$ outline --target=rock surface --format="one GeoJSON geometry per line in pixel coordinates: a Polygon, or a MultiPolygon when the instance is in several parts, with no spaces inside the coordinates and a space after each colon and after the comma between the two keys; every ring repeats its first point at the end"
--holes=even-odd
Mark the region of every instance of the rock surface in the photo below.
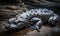
{"type": "Polygon", "coordinates": [[[11,18],[16,16],[16,15],[21,13],[26,10],[28,9],[24,7],[22,7],[11,5],[2,5],[0,8],[0,20],[5,19],[11,18]]]}
{"type": "Polygon", "coordinates": [[[24,29],[19,31],[13,32],[8,32],[0,33],[1,36],[58,36],[56,35],[60,36],[60,31],[56,31],[56,29],[46,26],[42,26],[42,29],[41,27],[40,32],[35,31],[37,30],[32,31],[28,29],[24,29]]]}

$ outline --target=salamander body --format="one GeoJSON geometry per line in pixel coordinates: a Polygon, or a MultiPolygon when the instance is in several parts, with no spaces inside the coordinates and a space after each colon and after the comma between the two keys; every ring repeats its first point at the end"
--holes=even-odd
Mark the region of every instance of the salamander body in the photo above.
{"type": "Polygon", "coordinates": [[[13,18],[9,19],[8,24],[4,27],[9,30],[14,30],[21,29],[25,27],[29,27],[29,28],[33,29],[37,30],[35,29],[40,29],[43,24],[48,22],[49,24],[48,25],[52,26],[50,27],[55,27],[59,19],[59,16],[52,11],[53,10],[45,9],[33,9],[29,10],[25,12],[21,13],[23,14],[19,14],[15,17],[17,18],[13,18]]]}

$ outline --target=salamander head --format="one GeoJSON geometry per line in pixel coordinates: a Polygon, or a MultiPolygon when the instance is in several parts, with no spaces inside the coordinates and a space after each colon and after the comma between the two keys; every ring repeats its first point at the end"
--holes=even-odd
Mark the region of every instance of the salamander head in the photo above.
{"type": "Polygon", "coordinates": [[[14,18],[10,19],[9,18],[8,24],[5,25],[5,27],[9,32],[9,30],[12,31],[21,29],[23,27],[23,23],[22,23],[18,21],[16,23],[16,19],[14,18]]]}

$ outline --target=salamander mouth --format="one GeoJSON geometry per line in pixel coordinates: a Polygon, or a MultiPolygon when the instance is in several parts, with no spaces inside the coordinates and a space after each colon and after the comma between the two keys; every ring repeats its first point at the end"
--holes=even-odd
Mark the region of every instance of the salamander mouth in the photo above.
{"type": "Polygon", "coordinates": [[[11,31],[18,30],[18,26],[14,24],[8,24],[4,27],[9,31],[11,31]]]}

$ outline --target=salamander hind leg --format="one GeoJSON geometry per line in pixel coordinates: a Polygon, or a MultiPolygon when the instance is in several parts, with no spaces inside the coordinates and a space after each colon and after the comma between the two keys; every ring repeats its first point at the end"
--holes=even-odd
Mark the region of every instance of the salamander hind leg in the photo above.
{"type": "Polygon", "coordinates": [[[55,14],[48,19],[49,24],[47,24],[51,27],[56,27],[58,22],[58,17],[59,19],[58,15],[55,14]]]}

